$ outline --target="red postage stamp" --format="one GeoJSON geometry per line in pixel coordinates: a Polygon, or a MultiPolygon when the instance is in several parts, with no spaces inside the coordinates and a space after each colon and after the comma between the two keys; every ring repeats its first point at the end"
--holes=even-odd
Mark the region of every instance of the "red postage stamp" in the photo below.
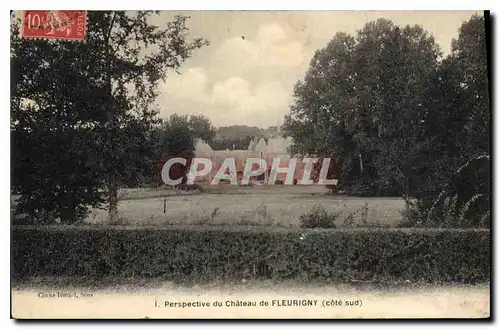
{"type": "Polygon", "coordinates": [[[22,19],[22,23],[21,36],[25,38],[53,39],[68,40],[86,40],[87,25],[87,15],[86,11],[66,10],[55,11],[41,10],[28,10],[23,12],[22,19]]]}

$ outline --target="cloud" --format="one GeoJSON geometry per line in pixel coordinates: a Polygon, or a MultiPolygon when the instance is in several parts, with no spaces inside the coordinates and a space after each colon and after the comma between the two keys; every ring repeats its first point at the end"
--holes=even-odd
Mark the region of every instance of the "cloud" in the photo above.
{"type": "Polygon", "coordinates": [[[216,103],[225,104],[231,104],[233,105],[238,104],[238,107],[243,107],[247,104],[248,100],[251,96],[250,85],[247,81],[239,77],[232,77],[217,83],[213,86],[212,102],[216,103]]]}
{"type": "Polygon", "coordinates": [[[227,39],[221,44],[215,52],[216,66],[223,64],[223,67],[230,67],[233,73],[241,73],[253,68],[264,67],[262,68],[285,69],[301,66],[306,58],[302,44],[297,41],[289,39],[284,29],[279,24],[268,24],[259,26],[255,37],[252,41],[245,37],[235,37],[227,39]]]}
{"type": "Polygon", "coordinates": [[[162,88],[162,116],[167,116],[172,113],[202,113],[211,119],[212,123],[216,125],[246,124],[265,127],[277,124],[278,118],[286,114],[291,100],[291,93],[290,86],[283,82],[283,78],[288,72],[302,66],[308,60],[301,43],[290,39],[281,25],[275,24],[260,25],[252,39],[237,37],[224,39],[207,60],[210,64],[204,69],[200,67],[188,69],[179,76],[172,76],[162,88]]]}
{"type": "Polygon", "coordinates": [[[289,94],[282,86],[280,82],[274,81],[265,81],[254,87],[246,80],[240,77],[232,77],[216,82],[211,88],[207,87],[207,78],[203,69],[191,69],[164,86],[162,90],[162,103],[169,105],[162,108],[161,114],[165,117],[173,113],[202,113],[211,119],[212,123],[218,126],[236,124],[256,125],[265,127],[276,124],[278,116],[282,116],[286,113],[289,100],[289,94]]]}
{"type": "Polygon", "coordinates": [[[175,74],[169,76],[167,82],[160,86],[160,96],[157,102],[160,108],[160,116],[166,118],[174,113],[181,114],[200,114],[209,115],[205,112],[203,103],[207,100],[207,96],[208,80],[206,72],[203,68],[190,68],[180,74],[175,74]]]}
{"type": "Polygon", "coordinates": [[[183,73],[179,75],[172,75],[164,85],[162,89],[163,93],[163,96],[167,96],[170,98],[188,98],[195,94],[204,94],[208,79],[205,70],[201,68],[189,68],[183,73]]]}
{"type": "Polygon", "coordinates": [[[235,124],[242,124],[262,126],[264,127],[276,124],[278,117],[286,113],[289,96],[287,91],[282,87],[281,83],[275,81],[263,82],[254,88],[244,79],[237,77],[232,77],[214,85],[212,97],[210,101],[213,109],[222,109],[217,111],[217,121],[235,124]]]}

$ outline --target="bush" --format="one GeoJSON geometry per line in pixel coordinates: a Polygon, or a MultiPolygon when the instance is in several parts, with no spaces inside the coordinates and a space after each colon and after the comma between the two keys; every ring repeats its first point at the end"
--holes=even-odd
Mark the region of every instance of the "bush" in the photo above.
{"type": "MultiPolygon", "coordinates": [[[[403,222],[400,226],[411,227],[436,227],[459,228],[491,228],[491,200],[490,155],[483,154],[470,159],[453,172],[447,173],[441,169],[430,179],[420,185],[414,196],[417,200],[409,204],[403,215],[403,222]]],[[[456,163],[450,167],[457,167],[456,163]]]]}
{"type": "Polygon", "coordinates": [[[91,206],[98,208],[102,208],[102,203],[104,200],[101,193],[93,202],[89,199],[85,200],[81,199],[78,200],[67,197],[59,204],[60,197],[52,196],[48,198],[48,192],[46,195],[34,197],[26,196],[21,196],[16,204],[11,206],[11,220],[13,224],[47,225],[59,223],[66,224],[74,224],[86,218],[90,212],[91,206]]]}
{"type": "Polygon", "coordinates": [[[404,281],[441,283],[448,282],[473,283],[490,281],[490,230],[371,229],[302,230],[242,228],[212,229],[195,227],[188,229],[174,228],[136,229],[54,226],[48,227],[14,226],[12,234],[13,280],[44,276],[52,277],[57,276],[102,280],[107,277],[117,279],[158,277],[174,280],[191,280],[200,282],[224,279],[258,278],[287,279],[297,278],[303,281],[321,280],[338,283],[359,280],[374,282],[400,282],[404,281]]]}
{"type": "Polygon", "coordinates": [[[182,183],[178,185],[175,187],[179,190],[186,191],[198,191],[203,192],[203,189],[201,185],[195,183],[191,184],[182,183]]]}
{"type": "Polygon", "coordinates": [[[432,206],[427,205],[420,201],[413,202],[408,204],[406,209],[402,212],[403,220],[399,226],[402,227],[424,227],[447,228],[490,228],[491,222],[491,212],[485,209],[485,199],[489,204],[489,197],[482,194],[478,194],[474,195],[469,199],[461,203],[457,193],[451,197],[444,198],[442,202],[433,204],[432,206]]]}
{"type": "Polygon", "coordinates": [[[300,215],[299,219],[300,223],[300,227],[305,228],[335,228],[335,221],[339,216],[339,214],[331,213],[327,212],[322,206],[315,205],[310,212],[300,215]]]}

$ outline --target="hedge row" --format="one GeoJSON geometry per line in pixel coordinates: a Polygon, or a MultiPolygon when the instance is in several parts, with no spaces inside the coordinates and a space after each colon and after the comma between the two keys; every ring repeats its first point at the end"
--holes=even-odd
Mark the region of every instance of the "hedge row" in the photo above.
{"type": "Polygon", "coordinates": [[[296,230],[216,229],[183,228],[137,229],[114,228],[100,229],[80,227],[13,227],[12,234],[13,279],[47,276],[83,277],[100,279],[104,277],[131,278],[165,277],[172,279],[189,279],[208,281],[219,279],[264,278],[281,279],[324,280],[336,282],[348,282],[354,280],[381,282],[419,281],[436,283],[457,282],[476,283],[490,280],[490,230],[368,229],[309,230],[305,236],[296,230]]]}

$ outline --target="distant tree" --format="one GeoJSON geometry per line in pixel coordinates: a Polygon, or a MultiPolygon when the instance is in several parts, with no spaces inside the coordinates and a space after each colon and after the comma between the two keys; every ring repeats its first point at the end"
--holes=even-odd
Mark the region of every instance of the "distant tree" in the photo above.
{"type": "Polygon", "coordinates": [[[233,148],[237,150],[247,150],[249,146],[252,139],[254,139],[250,136],[244,137],[246,138],[229,139],[215,140],[210,144],[213,150],[224,150],[228,149],[232,150],[233,148]]]}
{"type": "Polygon", "coordinates": [[[212,125],[210,121],[206,116],[202,115],[190,115],[188,121],[190,130],[194,133],[194,137],[201,139],[206,142],[212,142],[215,136],[216,132],[216,128],[212,125]]]}
{"type": "Polygon", "coordinates": [[[219,140],[232,140],[245,139],[248,137],[267,137],[263,129],[256,127],[252,127],[244,125],[235,125],[231,126],[223,126],[218,128],[216,132],[217,136],[219,140]]]}
{"type": "Polygon", "coordinates": [[[175,180],[182,176],[184,184],[187,178],[186,175],[194,155],[196,139],[201,139],[207,142],[212,140],[215,135],[215,129],[212,125],[209,119],[202,115],[184,115],[172,114],[168,119],[164,119],[157,131],[157,151],[158,161],[160,168],[155,176],[158,183],[162,185],[161,178],[161,168],[168,159],[176,157],[181,157],[187,159],[186,167],[180,164],[172,165],[170,177],[175,180]]]}
{"type": "Polygon", "coordinates": [[[219,127],[216,131],[216,136],[211,144],[212,148],[215,150],[235,149],[242,150],[246,150],[254,138],[264,138],[266,141],[273,136],[278,135],[276,127],[270,127],[266,129],[255,127],[251,127],[244,125],[235,125],[231,126],[225,126],[219,127]]]}

